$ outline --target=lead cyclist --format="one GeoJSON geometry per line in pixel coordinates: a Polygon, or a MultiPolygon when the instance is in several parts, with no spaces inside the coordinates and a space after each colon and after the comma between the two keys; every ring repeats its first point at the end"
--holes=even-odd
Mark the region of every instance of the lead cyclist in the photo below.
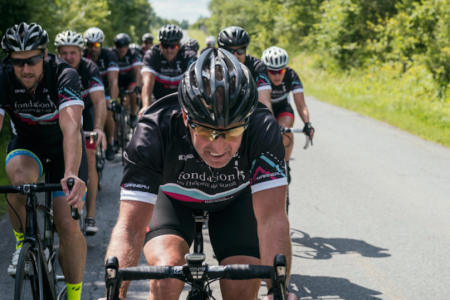
{"type": "MultiPolygon", "coordinates": [[[[220,265],[236,264],[271,265],[276,254],[281,253],[286,256],[290,273],[292,254],[292,247],[289,232],[289,222],[284,208],[287,182],[284,170],[284,148],[278,124],[268,108],[258,102],[256,85],[248,69],[229,52],[221,49],[208,49],[188,69],[182,79],[177,93],[170,94],[152,105],[143,115],[125,153],[126,162],[121,187],[121,206],[118,221],[113,231],[106,257],[117,256],[121,268],[137,266],[143,245],[146,259],[149,265],[183,265],[195,234],[195,222],[191,212],[196,209],[201,209],[209,212],[209,232],[212,246],[220,265]]],[[[223,299],[257,299],[261,279],[240,281],[224,280],[220,282],[223,299]]],[[[185,284],[175,279],[151,280],[149,299],[178,299],[185,284]]],[[[124,282],[120,291],[120,297],[126,298],[129,282],[124,282]]],[[[273,299],[270,280],[266,280],[269,295],[265,299],[273,299]]],[[[289,294],[288,300],[297,300],[295,294],[289,294]]]]}

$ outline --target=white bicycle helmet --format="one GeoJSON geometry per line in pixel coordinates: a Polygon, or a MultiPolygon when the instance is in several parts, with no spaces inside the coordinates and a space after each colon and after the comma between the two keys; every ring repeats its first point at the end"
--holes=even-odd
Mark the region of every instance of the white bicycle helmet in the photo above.
{"type": "Polygon", "coordinates": [[[57,35],[55,39],[55,43],[54,44],[56,48],[58,48],[62,46],[76,46],[80,48],[81,50],[84,46],[84,42],[82,37],[81,34],[77,33],[78,32],[68,30],[58,34],[57,35]]]}
{"type": "Polygon", "coordinates": [[[208,47],[215,47],[216,43],[216,38],[213,36],[210,36],[206,37],[206,38],[205,42],[208,47]]]}
{"type": "Polygon", "coordinates": [[[85,32],[84,37],[86,43],[98,43],[96,42],[102,43],[104,40],[104,34],[102,30],[96,27],[91,27],[93,28],[90,28],[85,32]]]}
{"type": "Polygon", "coordinates": [[[286,68],[288,64],[289,60],[289,56],[287,52],[283,49],[279,47],[273,46],[264,51],[261,58],[262,62],[266,65],[268,69],[273,70],[280,70],[286,68]]]}

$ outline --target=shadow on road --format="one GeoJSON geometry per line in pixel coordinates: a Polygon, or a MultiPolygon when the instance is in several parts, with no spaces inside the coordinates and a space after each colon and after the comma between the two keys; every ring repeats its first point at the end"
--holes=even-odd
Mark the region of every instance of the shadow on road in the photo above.
{"type": "Polygon", "coordinates": [[[371,245],[361,240],[338,238],[328,238],[312,237],[306,233],[296,229],[291,229],[291,238],[294,250],[293,256],[308,259],[331,259],[333,255],[340,254],[351,254],[358,253],[365,257],[382,258],[391,256],[390,254],[382,252],[388,250],[371,245]]]}
{"type": "Polygon", "coordinates": [[[289,290],[297,295],[298,299],[306,299],[310,300],[323,299],[330,299],[337,300],[341,299],[350,300],[380,300],[382,299],[374,296],[382,295],[381,293],[352,283],[348,280],[343,278],[326,277],[318,276],[304,276],[296,274],[292,274],[290,278],[290,285],[289,290]]]}

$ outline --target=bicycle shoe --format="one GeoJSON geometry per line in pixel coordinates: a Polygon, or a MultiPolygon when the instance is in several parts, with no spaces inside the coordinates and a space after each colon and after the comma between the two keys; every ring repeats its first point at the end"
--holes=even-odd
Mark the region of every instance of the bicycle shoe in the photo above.
{"type": "Polygon", "coordinates": [[[87,217],[85,220],[85,233],[87,236],[91,236],[96,234],[98,231],[98,227],[94,218],[92,217],[87,217]]]}
{"type": "Polygon", "coordinates": [[[130,124],[131,128],[135,128],[137,126],[138,120],[136,115],[130,115],[130,124]]]}
{"type": "Polygon", "coordinates": [[[118,153],[120,149],[119,141],[114,141],[114,143],[113,148],[115,153],[118,153]]]}
{"type": "Polygon", "coordinates": [[[110,144],[107,145],[107,150],[105,152],[106,158],[109,162],[110,161],[114,160],[115,154],[113,148],[114,147],[110,144]]]}
{"type": "MultiPolygon", "coordinates": [[[[18,248],[14,253],[10,264],[8,267],[8,275],[14,278],[16,274],[18,261],[20,253],[22,248],[18,248]]],[[[25,275],[28,275],[29,271],[29,262],[26,262],[25,267],[25,275]]]]}

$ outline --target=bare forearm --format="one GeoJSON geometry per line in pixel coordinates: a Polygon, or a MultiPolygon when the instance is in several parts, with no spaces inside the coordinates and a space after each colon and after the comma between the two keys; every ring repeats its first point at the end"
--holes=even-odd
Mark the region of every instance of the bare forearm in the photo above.
{"type": "Polygon", "coordinates": [[[144,73],[144,83],[142,93],[143,99],[143,107],[149,107],[151,103],[152,94],[154,87],[155,81],[154,77],[152,81],[152,74],[146,73],[144,73]]]}
{"type": "Polygon", "coordinates": [[[64,130],[63,146],[65,167],[65,177],[72,175],[78,176],[78,172],[80,167],[82,154],[82,143],[81,136],[80,127],[73,126],[69,129],[64,130]]]}
{"type": "MultiPolygon", "coordinates": [[[[260,247],[261,265],[273,265],[274,258],[278,254],[284,254],[287,260],[288,272],[288,276],[290,275],[292,256],[292,248],[289,230],[289,222],[286,215],[286,217],[277,217],[269,218],[262,224],[258,224],[258,234],[260,247]]],[[[269,289],[271,286],[270,280],[266,280],[269,289]]]]}
{"type": "Polygon", "coordinates": [[[135,66],[134,68],[134,72],[136,81],[136,85],[140,87],[141,85],[142,87],[142,79],[141,70],[141,66],[135,66]]]}
{"type": "Polygon", "coordinates": [[[97,91],[99,94],[94,97],[90,97],[93,98],[94,112],[94,118],[95,116],[94,124],[94,128],[100,129],[103,130],[106,118],[106,112],[107,114],[104,92],[102,91],[97,91]]]}
{"type": "MultiPolygon", "coordinates": [[[[145,237],[145,229],[141,232],[134,232],[125,225],[119,222],[115,227],[112,233],[110,244],[108,248],[106,257],[114,256],[118,258],[120,268],[124,268],[128,267],[137,266],[138,264],[145,237]]],[[[120,291],[120,297],[126,297],[126,295],[130,282],[126,281],[122,284],[120,291]]]]}
{"type": "Polygon", "coordinates": [[[297,110],[303,122],[306,123],[310,122],[309,116],[309,112],[304,98],[304,94],[302,93],[298,93],[293,95],[295,104],[296,104],[297,110]]]}
{"type": "Polygon", "coordinates": [[[111,73],[113,74],[108,73],[108,84],[109,82],[110,93],[111,99],[117,99],[118,95],[118,73],[120,73],[115,71],[111,73]]]}
{"type": "Polygon", "coordinates": [[[263,90],[258,92],[258,96],[259,102],[260,102],[267,106],[272,113],[273,113],[273,111],[271,101],[271,90],[263,90]]]}

